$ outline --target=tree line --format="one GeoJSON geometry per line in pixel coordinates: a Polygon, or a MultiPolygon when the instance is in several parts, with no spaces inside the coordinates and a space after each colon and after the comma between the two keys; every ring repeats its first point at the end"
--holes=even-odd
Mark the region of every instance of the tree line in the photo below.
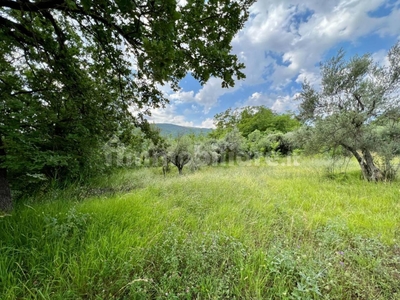
{"type": "MultiPolygon", "coordinates": [[[[214,121],[216,129],[205,135],[186,134],[176,137],[160,138],[156,144],[151,141],[144,155],[137,153],[132,155],[137,157],[142,156],[143,160],[135,160],[140,165],[163,167],[164,172],[170,169],[170,164],[177,167],[179,174],[183,173],[183,168],[186,164],[191,170],[195,170],[205,165],[209,166],[230,163],[236,164],[240,161],[256,159],[262,157],[275,157],[289,155],[297,148],[293,133],[301,124],[292,113],[278,114],[263,106],[251,106],[243,108],[239,108],[235,110],[229,109],[215,116],[214,121]]],[[[154,128],[156,133],[158,128],[154,128]]]]}

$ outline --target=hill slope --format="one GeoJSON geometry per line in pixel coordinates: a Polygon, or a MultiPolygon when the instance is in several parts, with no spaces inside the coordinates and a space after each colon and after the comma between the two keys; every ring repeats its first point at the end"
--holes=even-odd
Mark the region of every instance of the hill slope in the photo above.
{"type": "Polygon", "coordinates": [[[157,123],[154,125],[161,129],[161,135],[166,136],[173,135],[171,136],[175,137],[181,134],[188,134],[193,133],[197,135],[210,133],[212,129],[208,128],[206,128],[186,127],[172,124],[164,123],[157,123]]]}

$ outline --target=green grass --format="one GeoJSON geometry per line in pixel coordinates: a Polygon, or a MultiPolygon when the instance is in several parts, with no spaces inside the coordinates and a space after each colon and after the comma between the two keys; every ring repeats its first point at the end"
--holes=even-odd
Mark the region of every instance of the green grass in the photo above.
{"type": "Polygon", "coordinates": [[[85,188],[75,186],[63,191],[55,190],[37,200],[28,200],[19,204],[11,216],[0,217],[0,299],[348,299],[400,299],[400,281],[400,197],[400,183],[370,183],[360,180],[357,167],[352,161],[346,174],[326,175],[327,162],[322,160],[301,160],[299,166],[234,166],[206,168],[195,173],[179,176],[172,172],[165,180],[160,169],[124,170],[107,177],[100,177],[85,188]]]}

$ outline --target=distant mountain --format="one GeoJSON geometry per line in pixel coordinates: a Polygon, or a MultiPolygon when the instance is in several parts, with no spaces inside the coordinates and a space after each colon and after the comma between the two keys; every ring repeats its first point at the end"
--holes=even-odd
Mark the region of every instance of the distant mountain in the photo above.
{"type": "Polygon", "coordinates": [[[208,128],[186,127],[172,124],[162,123],[153,124],[159,128],[160,128],[162,137],[163,136],[171,136],[175,137],[179,135],[188,134],[192,133],[196,135],[207,134],[213,130],[209,128],[208,128]]]}

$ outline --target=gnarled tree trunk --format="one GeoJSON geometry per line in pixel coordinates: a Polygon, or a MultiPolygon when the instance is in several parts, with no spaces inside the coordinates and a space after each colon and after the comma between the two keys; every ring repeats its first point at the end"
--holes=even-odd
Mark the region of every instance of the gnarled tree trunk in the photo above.
{"type": "Polygon", "coordinates": [[[180,175],[184,174],[182,172],[184,165],[185,165],[190,161],[191,157],[188,152],[182,152],[184,153],[174,154],[173,155],[168,157],[168,160],[174,165],[178,168],[178,171],[180,175]]]}
{"type": "Polygon", "coordinates": [[[379,181],[383,180],[384,177],[381,170],[375,165],[373,158],[369,150],[365,149],[362,150],[364,170],[363,171],[364,178],[370,181],[379,181]]]}
{"type": "MultiPolygon", "coordinates": [[[[7,169],[3,167],[0,167],[0,211],[8,212],[12,210],[12,202],[11,193],[9,185],[7,178],[7,169]]],[[[1,137],[0,138],[0,163],[4,162],[6,154],[3,143],[1,137]]]]}
{"type": "Polygon", "coordinates": [[[184,174],[182,173],[183,167],[183,165],[180,165],[176,167],[178,167],[179,176],[180,175],[184,174]]]}
{"type": "Polygon", "coordinates": [[[357,160],[360,166],[364,179],[370,181],[379,181],[383,180],[384,177],[381,170],[375,165],[373,158],[369,150],[365,148],[361,150],[361,154],[355,149],[349,146],[342,144],[342,146],[353,154],[357,160]]]}

